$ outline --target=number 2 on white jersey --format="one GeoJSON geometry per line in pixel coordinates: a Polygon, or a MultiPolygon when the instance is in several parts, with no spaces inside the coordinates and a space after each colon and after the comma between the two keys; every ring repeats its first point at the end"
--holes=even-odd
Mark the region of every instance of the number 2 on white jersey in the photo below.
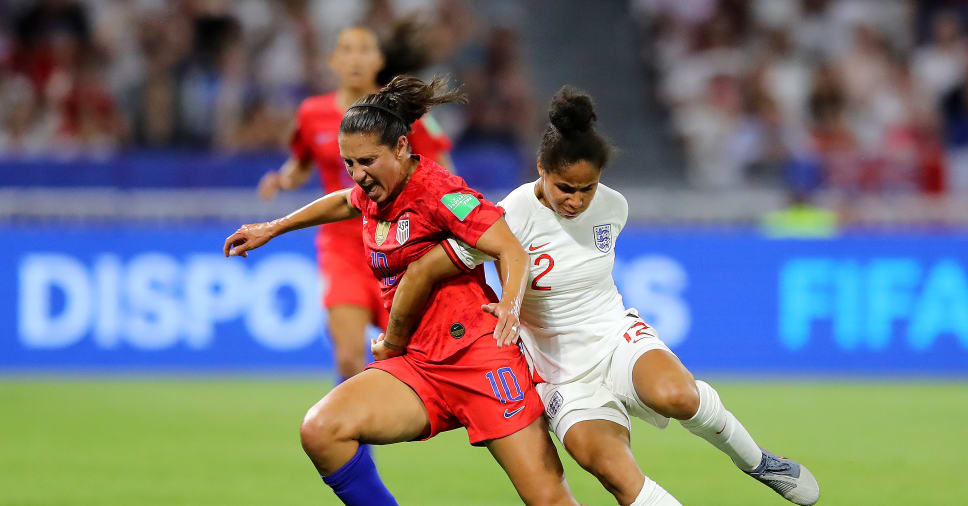
{"type": "Polygon", "coordinates": [[[546,253],[538,256],[534,261],[534,265],[539,266],[542,260],[548,260],[548,266],[540,274],[536,275],[531,284],[532,289],[543,291],[551,291],[551,286],[539,286],[538,281],[544,276],[549,273],[554,266],[554,261],[552,257],[546,253]]]}

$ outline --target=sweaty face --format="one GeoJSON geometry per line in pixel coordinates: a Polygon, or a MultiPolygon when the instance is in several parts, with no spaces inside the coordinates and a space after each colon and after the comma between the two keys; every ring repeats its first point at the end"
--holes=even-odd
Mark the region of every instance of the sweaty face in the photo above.
{"type": "Polygon", "coordinates": [[[329,60],[329,66],[337,76],[341,87],[352,88],[365,88],[374,86],[377,73],[381,70],[384,64],[384,58],[380,50],[378,41],[374,33],[364,28],[355,27],[343,30],[340,34],[333,52],[329,60]]]}
{"type": "Polygon", "coordinates": [[[585,211],[592,202],[600,180],[601,168],[594,165],[583,159],[575,163],[561,167],[557,172],[546,171],[539,164],[539,173],[541,177],[539,181],[538,196],[540,201],[559,215],[567,219],[573,219],[585,211]]]}
{"type": "Polygon", "coordinates": [[[347,171],[357,185],[363,189],[369,199],[379,204],[392,200],[403,187],[408,175],[409,160],[406,137],[401,137],[395,147],[391,148],[379,142],[379,135],[372,133],[354,133],[348,134],[340,133],[338,140],[341,154],[347,171]]]}

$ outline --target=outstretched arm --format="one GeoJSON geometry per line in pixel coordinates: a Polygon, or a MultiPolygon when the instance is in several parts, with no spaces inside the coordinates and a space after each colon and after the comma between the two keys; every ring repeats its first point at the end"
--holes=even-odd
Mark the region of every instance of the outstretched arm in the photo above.
{"type": "Polygon", "coordinates": [[[420,318],[435,285],[441,281],[453,277],[461,272],[448,256],[442,245],[437,245],[419,259],[409,264],[396,289],[386,331],[379,339],[371,342],[371,350],[375,359],[380,360],[403,354],[409,342],[413,331],[420,318]]]}
{"type": "Polygon", "coordinates": [[[360,216],[360,211],[351,204],[350,197],[351,189],[344,189],[326,195],[296,211],[282,218],[268,222],[244,225],[226,239],[223,248],[225,256],[240,256],[247,257],[247,252],[263,245],[276,236],[292,231],[312,226],[344,220],[360,216]]]}

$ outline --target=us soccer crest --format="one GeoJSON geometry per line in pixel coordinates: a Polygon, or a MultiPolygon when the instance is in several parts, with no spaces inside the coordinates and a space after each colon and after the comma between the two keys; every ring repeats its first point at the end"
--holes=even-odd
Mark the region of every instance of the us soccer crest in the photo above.
{"type": "Polygon", "coordinates": [[[601,251],[605,253],[609,252],[612,246],[611,226],[607,224],[595,226],[593,229],[593,235],[594,233],[596,247],[601,251]]]}
{"type": "Polygon", "coordinates": [[[376,228],[374,238],[377,246],[380,246],[384,243],[388,236],[391,224],[389,222],[380,220],[376,228]]]}
{"type": "Polygon", "coordinates": [[[409,239],[410,227],[409,219],[407,217],[406,219],[402,219],[397,222],[396,238],[399,245],[403,245],[409,239]]]}

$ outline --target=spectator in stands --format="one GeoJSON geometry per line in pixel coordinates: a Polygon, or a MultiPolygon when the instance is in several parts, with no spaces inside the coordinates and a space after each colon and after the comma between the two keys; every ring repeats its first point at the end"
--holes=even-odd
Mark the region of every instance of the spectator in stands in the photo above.
{"type": "Polygon", "coordinates": [[[968,42],[965,38],[960,18],[953,11],[943,10],[934,14],[928,41],[914,52],[912,64],[914,73],[920,86],[928,92],[933,103],[937,103],[964,80],[968,66],[968,42]]]}
{"type": "Polygon", "coordinates": [[[535,116],[529,81],[519,59],[518,37],[515,30],[506,26],[492,28],[487,37],[483,62],[464,70],[461,78],[470,99],[466,110],[466,128],[459,138],[452,154],[455,164],[468,182],[483,191],[503,191],[508,183],[520,181],[527,160],[521,148],[534,132],[535,116]]]}
{"type": "Polygon", "coordinates": [[[120,146],[124,132],[121,120],[109,90],[104,84],[105,73],[102,61],[97,54],[90,52],[77,65],[77,69],[70,73],[71,82],[67,84],[68,88],[57,105],[59,117],[56,140],[61,149],[67,151],[79,151],[90,154],[107,155],[117,150],[120,146]]]}
{"type": "Polygon", "coordinates": [[[174,146],[180,139],[179,122],[179,66],[191,51],[191,26],[186,18],[170,12],[165,12],[141,21],[141,28],[139,50],[144,60],[143,73],[137,83],[126,93],[126,99],[134,144],[139,146],[158,147],[174,146]]]}
{"type": "Polygon", "coordinates": [[[53,129],[51,121],[46,120],[44,110],[32,85],[26,77],[5,71],[0,65],[0,155],[17,157],[43,154],[48,151],[50,134],[53,129]]]}

